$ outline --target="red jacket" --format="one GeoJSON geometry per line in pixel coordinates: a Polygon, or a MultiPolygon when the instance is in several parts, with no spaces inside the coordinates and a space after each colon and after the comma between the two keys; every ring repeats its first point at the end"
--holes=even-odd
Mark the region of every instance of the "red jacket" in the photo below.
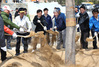
{"type": "Polygon", "coordinates": [[[12,35],[15,33],[9,29],[9,28],[4,25],[4,31],[9,34],[12,35]]]}

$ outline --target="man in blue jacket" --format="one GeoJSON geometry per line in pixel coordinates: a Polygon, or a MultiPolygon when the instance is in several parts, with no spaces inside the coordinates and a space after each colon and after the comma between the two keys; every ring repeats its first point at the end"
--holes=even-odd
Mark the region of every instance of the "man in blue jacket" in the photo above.
{"type": "Polygon", "coordinates": [[[98,14],[98,9],[95,9],[92,11],[93,15],[90,19],[89,23],[89,27],[92,33],[93,38],[95,35],[96,37],[94,38],[93,45],[93,49],[97,49],[97,44],[96,46],[97,43],[96,38],[98,36],[97,32],[99,32],[99,14],[98,16],[99,12],[98,14]]]}
{"type": "Polygon", "coordinates": [[[45,8],[44,8],[43,12],[44,10],[44,15],[43,15],[48,25],[47,28],[47,30],[50,30],[52,27],[52,20],[50,15],[48,15],[48,10],[49,9],[45,8]]]}
{"type": "Polygon", "coordinates": [[[65,23],[66,25],[66,18],[65,14],[61,12],[60,8],[56,7],[54,8],[58,10],[60,15],[65,23]]]}
{"type": "Polygon", "coordinates": [[[63,18],[60,14],[60,11],[58,9],[54,9],[55,22],[54,30],[55,29],[57,29],[58,33],[59,32],[57,45],[57,49],[60,49],[61,45],[62,41],[63,43],[63,48],[65,48],[65,36],[66,30],[66,26],[65,22],[63,18]]]}

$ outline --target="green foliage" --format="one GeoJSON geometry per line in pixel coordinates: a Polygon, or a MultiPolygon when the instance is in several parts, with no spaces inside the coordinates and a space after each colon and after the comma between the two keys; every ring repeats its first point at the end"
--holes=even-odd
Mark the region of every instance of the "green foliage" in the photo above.
{"type": "Polygon", "coordinates": [[[75,0],[75,4],[78,5],[82,3],[83,2],[88,2],[86,1],[93,2],[95,4],[99,4],[99,1],[95,0],[75,0]]]}
{"type": "MultiPolygon", "coordinates": [[[[94,3],[95,4],[99,4],[99,1],[95,0],[75,0],[75,4],[78,5],[79,5],[83,2],[85,2],[89,1],[94,3]]],[[[65,0],[48,0],[49,2],[53,1],[57,2],[62,5],[65,5],[65,0]]]]}

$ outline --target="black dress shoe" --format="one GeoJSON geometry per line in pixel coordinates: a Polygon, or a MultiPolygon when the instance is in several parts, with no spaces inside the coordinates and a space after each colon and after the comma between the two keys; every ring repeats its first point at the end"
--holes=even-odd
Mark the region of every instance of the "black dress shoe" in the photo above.
{"type": "Polygon", "coordinates": [[[28,53],[28,51],[23,51],[23,53],[28,53]]]}
{"type": "Polygon", "coordinates": [[[88,47],[84,47],[83,49],[88,49],[88,47]]]}
{"type": "Polygon", "coordinates": [[[96,47],[92,48],[95,49],[99,49],[96,47]]]}
{"type": "Polygon", "coordinates": [[[19,53],[14,54],[17,56],[21,54],[19,53]]]}

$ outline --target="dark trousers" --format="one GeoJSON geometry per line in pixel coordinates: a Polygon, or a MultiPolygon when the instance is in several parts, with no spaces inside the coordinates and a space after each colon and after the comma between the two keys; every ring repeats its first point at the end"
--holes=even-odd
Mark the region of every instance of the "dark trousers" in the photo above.
{"type": "MultiPolygon", "coordinates": [[[[93,48],[97,48],[97,41],[95,36],[93,43],[93,48]]],[[[94,36],[94,34],[95,32],[91,30],[92,36],[93,38],[94,36]]]]}
{"type": "MultiPolygon", "coordinates": [[[[20,49],[21,37],[17,37],[17,41],[16,48],[16,53],[19,54],[20,53],[20,49]]],[[[29,44],[28,38],[22,38],[24,46],[24,51],[27,52],[28,50],[28,42],[29,44]]],[[[25,34],[17,33],[17,35],[22,35],[25,36],[30,34],[28,33],[23,33],[25,34]]]]}
{"type": "Polygon", "coordinates": [[[1,49],[0,48],[1,54],[1,59],[2,61],[6,60],[6,52],[1,49]]]}
{"type": "Polygon", "coordinates": [[[11,36],[5,36],[5,39],[7,39],[7,48],[11,48],[11,43],[10,45],[11,41],[11,36]]]}
{"type": "Polygon", "coordinates": [[[87,37],[89,37],[89,32],[87,32],[83,31],[85,32],[81,31],[81,48],[86,49],[88,48],[88,42],[86,40],[87,37]]]}

